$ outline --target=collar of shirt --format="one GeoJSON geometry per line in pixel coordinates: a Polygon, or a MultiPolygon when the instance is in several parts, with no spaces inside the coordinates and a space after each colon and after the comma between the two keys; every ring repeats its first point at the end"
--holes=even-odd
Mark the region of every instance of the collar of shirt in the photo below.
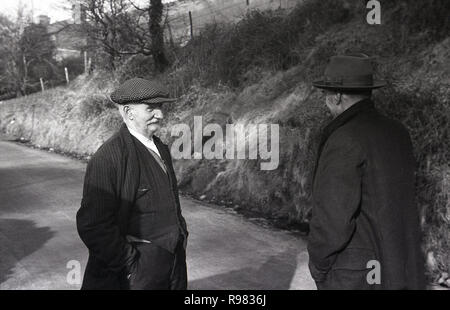
{"type": "Polygon", "coordinates": [[[153,139],[145,137],[145,136],[135,131],[127,126],[128,129],[131,135],[132,135],[148,148],[154,152],[161,158],[161,156],[153,140],[153,139]]]}

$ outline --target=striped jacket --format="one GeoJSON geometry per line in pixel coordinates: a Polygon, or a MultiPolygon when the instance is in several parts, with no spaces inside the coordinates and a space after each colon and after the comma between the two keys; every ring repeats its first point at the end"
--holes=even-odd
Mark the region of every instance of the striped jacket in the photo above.
{"type": "MultiPolygon", "coordinates": [[[[120,289],[120,276],[128,271],[138,254],[136,250],[126,239],[130,215],[135,202],[141,176],[141,172],[135,142],[124,123],[120,130],[101,146],[88,163],[85,176],[81,206],[77,213],[77,227],[79,235],[90,251],[83,281],[82,289],[120,289]]],[[[182,234],[187,236],[186,224],[181,212],[176,179],[168,147],[156,137],[153,138],[167,167],[176,203],[177,214],[181,221],[182,234]]]]}

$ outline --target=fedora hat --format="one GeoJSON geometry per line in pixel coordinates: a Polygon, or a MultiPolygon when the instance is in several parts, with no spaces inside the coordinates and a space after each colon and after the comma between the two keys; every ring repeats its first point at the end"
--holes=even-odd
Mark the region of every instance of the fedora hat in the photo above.
{"type": "Polygon", "coordinates": [[[110,98],[113,102],[120,105],[129,104],[141,104],[143,103],[154,104],[174,101],[177,99],[170,98],[168,90],[161,84],[155,81],[152,81],[140,78],[133,78],[126,81],[115,90],[111,93],[110,98]]]}
{"type": "Polygon", "coordinates": [[[325,71],[323,79],[313,82],[313,86],[318,88],[332,90],[353,91],[374,89],[382,87],[386,85],[386,82],[382,80],[375,80],[373,76],[373,68],[370,57],[364,54],[359,54],[355,55],[340,55],[331,57],[325,71]]]}

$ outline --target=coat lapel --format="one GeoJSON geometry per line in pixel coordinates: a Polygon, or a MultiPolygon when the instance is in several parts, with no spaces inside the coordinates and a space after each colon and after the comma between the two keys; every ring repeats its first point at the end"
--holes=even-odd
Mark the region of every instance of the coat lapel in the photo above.
{"type": "Polygon", "coordinates": [[[169,180],[173,188],[174,181],[176,183],[175,178],[174,180],[174,175],[172,175],[173,169],[171,162],[171,158],[170,153],[168,148],[158,137],[154,136],[153,135],[153,140],[161,156],[161,158],[165,166],[167,171],[167,175],[169,176],[169,180]]]}
{"type": "Polygon", "coordinates": [[[118,193],[120,193],[121,205],[119,217],[118,221],[123,233],[126,233],[127,229],[129,215],[136,198],[136,194],[140,180],[140,171],[139,160],[138,162],[136,147],[128,130],[125,124],[123,124],[119,132],[121,138],[124,145],[123,151],[124,153],[122,157],[120,178],[118,184],[118,193]]]}
{"type": "Polygon", "coordinates": [[[171,185],[177,207],[177,213],[178,219],[182,230],[182,234],[185,236],[184,247],[186,249],[187,236],[188,234],[185,220],[182,216],[181,211],[181,206],[178,193],[178,187],[175,173],[173,168],[172,161],[169,148],[157,137],[153,136],[154,141],[156,145],[164,163],[167,169],[167,174],[169,178],[170,185],[171,185]]]}

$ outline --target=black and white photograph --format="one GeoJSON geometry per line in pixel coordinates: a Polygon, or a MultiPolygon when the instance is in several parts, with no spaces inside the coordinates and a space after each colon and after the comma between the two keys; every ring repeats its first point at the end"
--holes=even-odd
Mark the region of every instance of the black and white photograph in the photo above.
{"type": "Polygon", "coordinates": [[[271,309],[279,302],[269,297],[276,291],[357,290],[450,290],[450,0],[0,0],[0,291],[16,290],[120,290],[179,291],[163,295],[177,307],[201,305],[209,307],[245,305],[271,309]]]}

